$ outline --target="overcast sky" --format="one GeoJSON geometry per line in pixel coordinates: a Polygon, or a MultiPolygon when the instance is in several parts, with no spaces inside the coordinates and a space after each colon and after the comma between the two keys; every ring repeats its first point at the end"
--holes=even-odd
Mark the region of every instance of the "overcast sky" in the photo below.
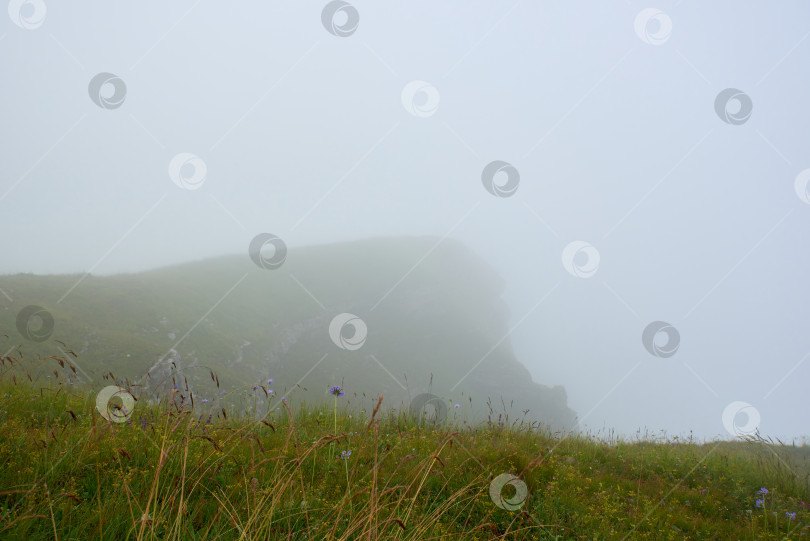
{"type": "Polygon", "coordinates": [[[217,2],[13,2],[0,25],[2,143],[0,273],[129,272],[244,250],[256,233],[272,232],[293,246],[383,235],[432,235],[464,241],[503,274],[516,354],[541,384],[563,384],[585,427],[635,433],[636,428],[731,438],[722,418],[736,420],[738,433],[758,426],[762,433],[789,439],[810,433],[810,348],[808,288],[810,206],[802,171],[810,167],[809,4],[670,1],[651,5],[634,1],[596,2],[360,1],[347,5],[319,1],[217,2]],[[488,192],[481,177],[493,161],[504,162],[488,192]],[[658,320],[671,325],[662,329],[643,344],[644,329],[658,320]]]}

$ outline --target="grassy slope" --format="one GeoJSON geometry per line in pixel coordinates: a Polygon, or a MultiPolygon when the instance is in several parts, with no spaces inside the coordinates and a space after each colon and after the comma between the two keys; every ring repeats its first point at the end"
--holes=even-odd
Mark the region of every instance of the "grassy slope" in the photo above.
{"type": "Polygon", "coordinates": [[[799,503],[808,500],[807,448],[775,446],[764,442],[713,443],[665,442],[600,442],[583,436],[555,437],[533,427],[516,425],[446,426],[425,429],[382,405],[374,424],[342,414],[345,397],[338,398],[337,421],[332,407],[313,407],[290,400],[291,411],[279,402],[265,423],[229,418],[199,402],[172,407],[137,404],[129,423],[109,423],[94,410],[95,395],[72,386],[35,387],[29,384],[12,385],[6,376],[0,383],[0,539],[545,539],[798,539],[809,530],[810,512],[799,503]],[[519,512],[497,508],[488,492],[491,477],[507,472],[521,476],[530,493],[519,512]],[[759,487],[769,488],[764,511],[754,506],[759,487]],[[344,450],[353,451],[347,461],[334,457],[344,450]],[[796,521],[788,522],[785,511],[797,511],[796,521]]]}
{"type": "MultiPolygon", "coordinates": [[[[53,275],[46,276],[23,274],[0,276],[0,286],[14,298],[14,303],[0,303],[0,327],[15,335],[15,313],[26,304],[41,305],[54,315],[56,325],[53,336],[79,351],[87,339],[90,343],[82,358],[92,376],[109,370],[120,374],[149,367],[177,341],[166,336],[172,330],[179,337],[196,324],[196,330],[183,341],[181,350],[198,352],[202,360],[216,364],[234,357],[235,337],[246,336],[263,345],[278,341],[277,328],[321,315],[317,301],[328,307],[353,307],[366,310],[387,293],[393,302],[383,302],[375,315],[383,319],[399,313],[396,299],[429,291],[452,306],[461,304],[472,294],[479,304],[475,312],[455,311],[459,326],[492,327],[489,334],[499,339],[505,310],[499,298],[502,282],[493,271],[472,256],[462,245],[448,241],[409,275],[407,281],[391,288],[431,247],[435,238],[401,238],[369,240],[303,247],[291,250],[282,268],[270,271],[258,270],[246,255],[220,257],[138,273],[109,276],[53,275]],[[318,300],[314,302],[291,277],[306,285],[318,300]],[[204,322],[198,319],[216,305],[204,322]],[[167,316],[168,324],[160,324],[161,316],[167,316]],[[149,332],[150,327],[159,329],[158,333],[149,332]]],[[[40,343],[26,342],[26,353],[46,355],[56,353],[51,341],[40,343]]],[[[243,366],[223,376],[247,384],[243,366]]],[[[257,372],[260,356],[247,354],[257,372]]],[[[217,371],[227,372],[229,367],[218,364],[217,371]]],[[[375,327],[368,340],[381,331],[375,327]]],[[[321,351],[306,352],[320,358],[321,351]]],[[[445,326],[454,322],[442,320],[445,326]]]]}
{"type": "MultiPolygon", "coordinates": [[[[473,396],[479,418],[486,418],[485,399],[515,399],[515,412],[527,409],[539,416],[571,424],[573,413],[565,407],[564,391],[533,384],[527,369],[517,361],[505,336],[508,329],[506,307],[500,297],[504,283],[493,270],[460,243],[420,237],[370,240],[291,248],[283,266],[276,270],[259,270],[246,255],[221,257],[139,273],[103,276],[45,276],[23,275],[0,276],[0,287],[14,299],[13,304],[0,295],[0,335],[9,334],[8,340],[0,340],[1,354],[15,343],[23,343],[26,359],[67,353],[55,340],[60,340],[77,352],[83,383],[97,383],[106,372],[137,383],[151,366],[174,346],[182,356],[180,380],[187,377],[197,396],[211,398],[217,390],[212,387],[208,367],[216,371],[224,388],[248,386],[271,377],[283,382],[276,391],[286,393],[299,380],[322,396],[322,388],[345,379],[375,395],[383,391],[393,405],[428,390],[456,403],[473,396]],[[369,329],[367,342],[357,351],[341,351],[328,339],[329,320],[341,312],[353,312],[365,320],[369,329]],[[52,337],[43,343],[26,342],[14,328],[17,311],[29,304],[42,306],[52,313],[56,323],[52,337]],[[250,342],[238,358],[238,346],[250,342]],[[493,343],[501,345],[487,355],[493,343]],[[469,372],[461,385],[449,392],[469,372]]],[[[151,381],[164,381],[164,391],[172,388],[165,371],[151,381]]],[[[29,363],[28,370],[36,373],[37,363],[29,363]]]]}

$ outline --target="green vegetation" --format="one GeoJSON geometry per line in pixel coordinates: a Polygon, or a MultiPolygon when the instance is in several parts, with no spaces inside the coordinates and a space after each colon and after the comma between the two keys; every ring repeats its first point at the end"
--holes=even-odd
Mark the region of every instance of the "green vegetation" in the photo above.
{"type": "MultiPolygon", "coordinates": [[[[271,411],[265,419],[233,418],[214,401],[204,402],[176,391],[169,401],[148,405],[140,399],[131,412],[120,412],[120,402],[108,404],[109,411],[129,417],[125,422],[110,422],[96,410],[96,390],[65,384],[61,366],[48,385],[10,382],[10,360],[4,359],[0,391],[0,539],[411,539],[799,539],[808,533],[808,448],[776,445],[762,440],[745,442],[637,441],[606,440],[582,435],[553,435],[534,425],[502,419],[472,427],[447,419],[440,426],[419,423],[382,403],[377,410],[353,415],[336,393],[321,404],[302,404],[270,395],[271,411]],[[528,487],[528,496],[514,512],[495,505],[489,491],[491,478],[503,473],[516,474],[528,487]]],[[[502,494],[509,502],[516,490],[507,485],[502,494]]]]}
{"type": "Polygon", "coordinates": [[[504,340],[506,315],[496,274],[461,245],[445,244],[415,269],[412,264],[435,246],[435,239],[400,239],[310,247],[291,251],[282,269],[261,271],[245,257],[226,257],[143,273],[105,277],[15,275],[0,277],[0,285],[14,300],[0,304],[0,476],[0,539],[245,539],[401,539],[405,540],[568,539],[800,539],[810,528],[810,449],[757,439],[735,442],[708,442],[644,436],[632,441],[562,430],[575,424],[563,390],[534,383],[504,340]],[[369,326],[368,339],[359,350],[343,350],[329,338],[329,322],[340,313],[355,313],[369,326]],[[42,305],[53,315],[54,333],[42,342],[30,341],[17,325],[17,313],[26,305],[42,305]],[[409,402],[425,392],[436,393],[449,409],[442,421],[410,418],[409,402]],[[99,393],[113,385],[122,391],[98,405],[99,393]],[[516,477],[500,491],[490,489],[505,473],[516,477]]]}
{"type": "MultiPolygon", "coordinates": [[[[345,380],[373,395],[362,406],[372,408],[377,394],[384,392],[388,406],[407,406],[414,395],[430,392],[450,401],[467,403],[469,419],[485,420],[489,412],[484,400],[467,401],[469,396],[502,400],[515,416],[529,409],[528,417],[563,430],[575,424],[575,413],[567,406],[565,389],[538,384],[510,348],[508,311],[501,297],[504,282],[488,264],[458,241],[424,237],[378,239],[291,248],[283,265],[275,270],[259,269],[246,254],[220,257],[143,272],[110,276],[53,275],[43,276],[24,274],[0,276],[0,287],[13,301],[0,294],[0,355],[16,344],[24,343],[25,360],[78,353],[76,374],[67,374],[83,384],[97,383],[109,371],[151,392],[169,393],[175,382],[210,400],[218,391],[208,375],[214,369],[223,388],[232,389],[283,375],[278,393],[295,390],[296,400],[321,400],[325,388],[345,380]],[[368,337],[360,350],[343,350],[330,340],[329,323],[340,313],[353,313],[367,323],[368,337]],[[26,305],[39,305],[53,315],[53,335],[39,343],[28,340],[17,331],[17,316],[26,305]]],[[[36,377],[51,373],[30,362],[26,368],[36,377]]]]}

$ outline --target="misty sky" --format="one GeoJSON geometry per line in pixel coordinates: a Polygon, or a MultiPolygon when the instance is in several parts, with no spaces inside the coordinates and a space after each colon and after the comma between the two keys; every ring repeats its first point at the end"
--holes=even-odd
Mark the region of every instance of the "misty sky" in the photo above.
{"type": "MultiPolygon", "coordinates": [[[[721,420],[726,406],[740,400],[758,411],[760,432],[787,439],[809,434],[810,310],[808,282],[810,207],[796,190],[796,177],[810,165],[809,3],[673,2],[651,5],[635,2],[395,2],[351,0],[360,24],[345,37],[330,34],[321,18],[328,1],[75,3],[48,1],[44,20],[35,5],[22,6],[21,29],[9,15],[0,22],[2,144],[0,273],[131,272],[228,253],[244,253],[255,234],[270,231],[294,246],[386,235],[431,235],[462,240],[503,274],[515,352],[539,383],[565,385],[570,405],[590,428],[613,427],[629,435],[638,428],[730,438],[721,420]],[[670,357],[655,357],[642,344],[642,331],[653,321],[667,321],[680,333],[680,348],[670,357]],[[481,171],[495,159],[509,163],[519,174],[519,187],[510,197],[498,197],[485,190],[481,171]],[[170,179],[169,164],[181,152],[198,156],[207,173],[198,189],[182,189],[170,179]],[[112,73],[125,83],[125,94],[110,94],[107,86],[91,100],[89,84],[98,73],[112,73]],[[745,93],[722,109],[731,121],[722,120],[714,101],[728,87],[745,93]],[[589,243],[567,266],[563,264],[564,248],[575,240],[589,243]],[[405,88],[422,88],[410,99],[405,88]]],[[[353,22],[337,12],[335,33],[353,22]]]]}

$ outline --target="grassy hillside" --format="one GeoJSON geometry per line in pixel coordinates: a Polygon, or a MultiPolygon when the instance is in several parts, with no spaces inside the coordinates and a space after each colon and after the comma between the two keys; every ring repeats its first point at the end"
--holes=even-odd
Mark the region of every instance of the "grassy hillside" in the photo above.
{"type": "Polygon", "coordinates": [[[265,419],[237,418],[201,400],[149,405],[139,400],[126,412],[115,403],[96,410],[96,394],[53,379],[45,386],[10,383],[7,371],[0,384],[0,539],[55,539],[460,539],[800,539],[808,536],[808,448],[776,446],[768,442],[600,441],[581,435],[557,436],[521,422],[495,422],[466,427],[450,418],[438,426],[423,426],[382,402],[378,410],[349,416],[344,404],[352,389],[325,408],[281,400],[265,419]],[[518,477],[515,484],[492,488],[503,473],[518,477]]]}
{"type": "MultiPolygon", "coordinates": [[[[282,267],[270,270],[257,267],[246,254],[217,258],[138,273],[107,276],[56,275],[52,276],[21,275],[0,276],[0,287],[9,297],[0,296],[0,334],[9,335],[0,343],[1,353],[19,343],[28,361],[53,355],[70,356],[79,369],[74,380],[97,386],[105,373],[125,380],[145,396],[164,396],[176,386],[212,400],[221,389],[251,388],[272,378],[278,381],[277,393],[293,393],[310,402],[323,398],[323,389],[344,379],[374,396],[383,392],[391,404],[408,404],[417,395],[429,392],[440,397],[446,407],[465,402],[470,419],[487,419],[487,400],[504,404],[515,416],[528,409],[528,417],[561,429],[573,426],[576,414],[567,407],[564,388],[536,384],[513,353],[508,338],[508,313],[500,296],[504,284],[494,271],[462,244],[432,238],[393,238],[291,248],[282,267]],[[341,313],[352,313],[367,323],[366,342],[357,350],[340,349],[329,336],[330,321],[341,313]],[[27,340],[17,329],[17,317],[27,305],[41,306],[53,316],[53,333],[43,342],[27,340]],[[219,378],[220,389],[214,387],[211,371],[219,378]]],[[[27,362],[26,369],[36,376],[49,371],[47,363],[27,362]]],[[[353,402],[360,408],[374,407],[362,396],[353,402]]]]}

